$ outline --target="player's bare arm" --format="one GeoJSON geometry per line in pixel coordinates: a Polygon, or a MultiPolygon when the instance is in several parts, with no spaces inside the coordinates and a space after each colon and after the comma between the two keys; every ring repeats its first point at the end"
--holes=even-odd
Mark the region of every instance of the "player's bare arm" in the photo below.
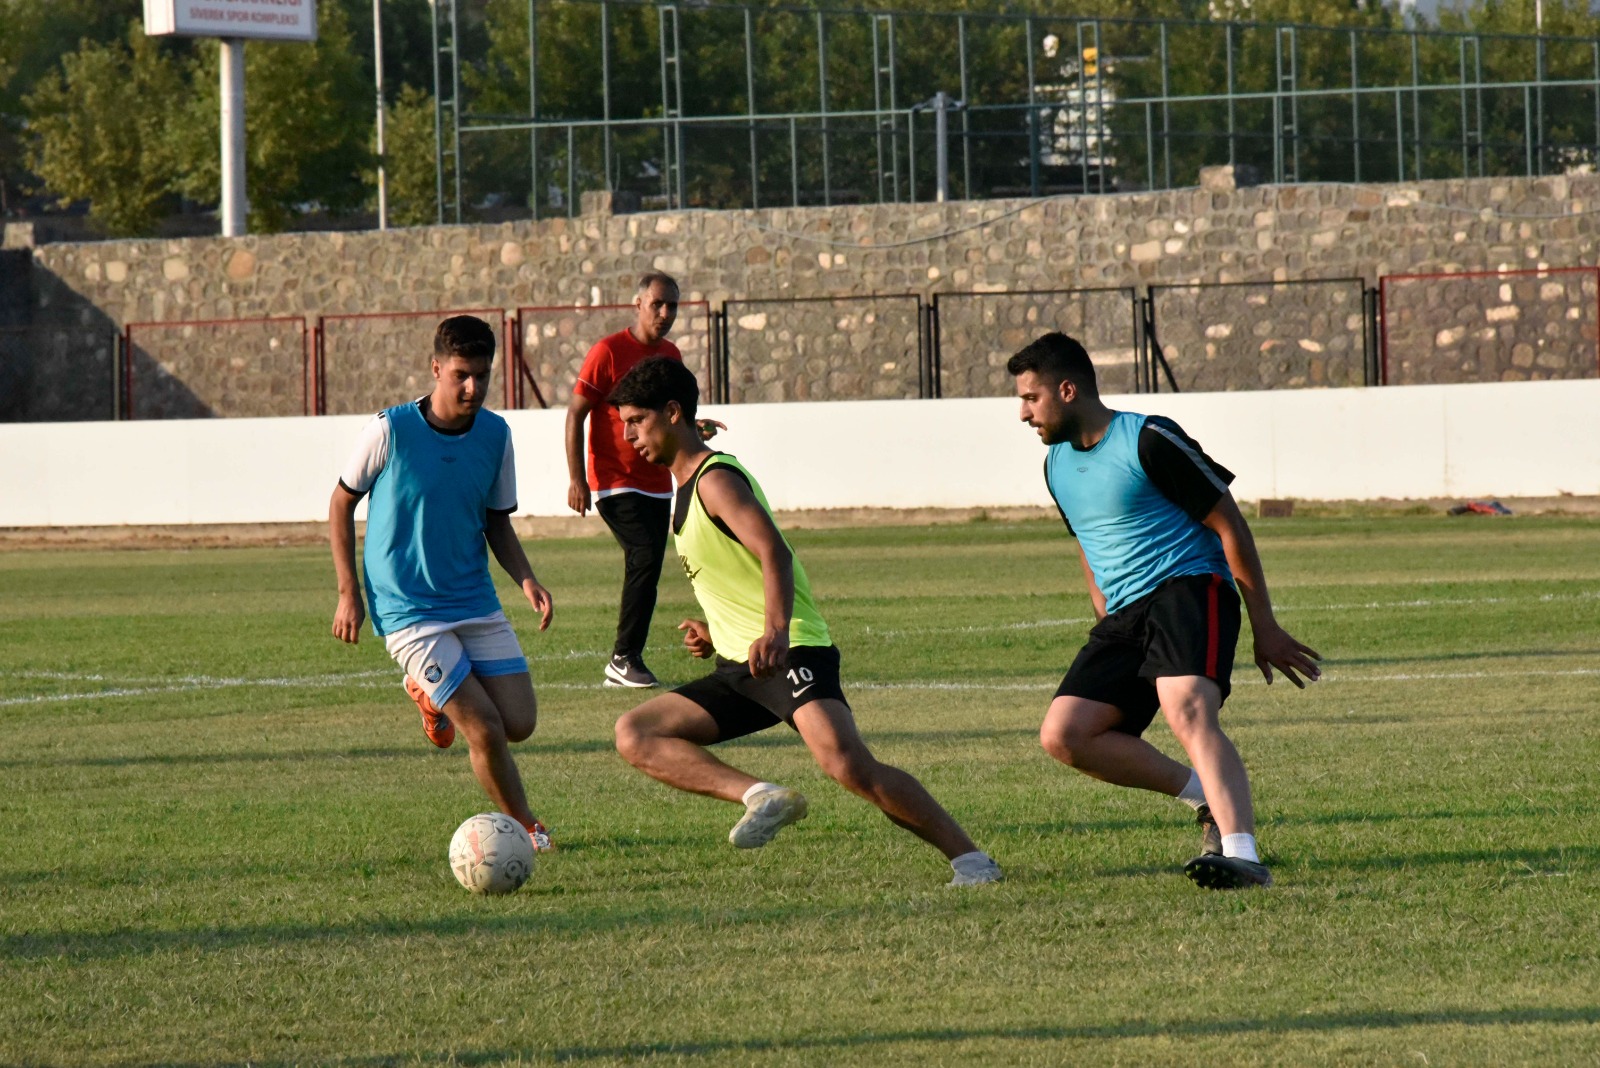
{"type": "Polygon", "coordinates": [[[1092,569],[1082,548],[1081,543],[1076,543],[1080,562],[1085,579],[1095,616],[1098,621],[1106,616],[1106,598],[1099,588],[1092,569]]]}
{"type": "Polygon", "coordinates": [[[693,657],[700,659],[710,659],[715,652],[710,633],[709,626],[705,621],[686,617],[676,628],[683,633],[683,644],[693,657]]]}
{"type": "Polygon", "coordinates": [[[787,668],[789,641],[789,626],[793,610],[794,582],[792,554],[766,511],[756,499],[748,484],[736,474],[713,466],[697,481],[697,491],[709,517],[722,520],[743,546],[755,555],[760,562],[764,579],[765,631],[750,647],[748,661],[751,674],[757,676],[771,675],[787,668]]]}
{"type": "Polygon", "coordinates": [[[1316,681],[1320,676],[1319,653],[1295,639],[1276,622],[1261,562],[1251,532],[1231,493],[1224,493],[1203,523],[1217,534],[1250,619],[1254,642],[1255,661],[1269,685],[1273,680],[1272,668],[1277,667],[1290,682],[1303,689],[1306,681],[1316,681]]]}
{"type": "Polygon", "coordinates": [[[519,586],[532,607],[541,615],[539,631],[548,629],[553,616],[553,600],[548,590],[538,582],[519,539],[514,531],[509,514],[498,512],[489,512],[486,517],[485,532],[486,540],[498,563],[519,586]]]}
{"type": "Polygon", "coordinates": [[[587,480],[584,457],[584,425],[592,410],[594,404],[587,398],[575,390],[568,406],[565,428],[565,450],[569,474],[568,507],[580,515],[585,515],[591,506],[591,493],[587,480]]]}
{"type": "Polygon", "coordinates": [[[332,627],[333,635],[346,643],[357,644],[365,616],[355,562],[355,510],[361,498],[340,484],[335,486],[329,504],[329,537],[337,579],[338,601],[332,627]]]}

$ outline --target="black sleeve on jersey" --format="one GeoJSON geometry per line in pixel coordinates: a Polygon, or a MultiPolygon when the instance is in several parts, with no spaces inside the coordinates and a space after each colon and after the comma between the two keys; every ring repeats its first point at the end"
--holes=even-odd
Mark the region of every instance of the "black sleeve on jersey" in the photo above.
{"type": "Polygon", "coordinates": [[[1063,521],[1069,534],[1074,537],[1076,536],[1069,519],[1061,507],[1059,502],[1050,490],[1049,475],[1049,458],[1048,452],[1044,464],[1044,473],[1047,489],[1050,494],[1063,521]]]}
{"type": "Polygon", "coordinates": [[[1150,416],[1139,433],[1138,450],[1141,465],[1153,484],[1169,499],[1197,521],[1203,521],[1228,490],[1228,486],[1235,478],[1234,474],[1214,461],[1171,418],[1150,416]]]}
{"type": "Polygon", "coordinates": [[[347,492],[359,499],[365,496],[365,491],[358,491],[345,484],[341,477],[338,481],[338,485],[347,492]]]}
{"type": "Polygon", "coordinates": [[[509,516],[513,515],[517,511],[518,505],[514,504],[507,508],[500,509],[492,508],[486,508],[486,514],[495,514],[509,516]]]}

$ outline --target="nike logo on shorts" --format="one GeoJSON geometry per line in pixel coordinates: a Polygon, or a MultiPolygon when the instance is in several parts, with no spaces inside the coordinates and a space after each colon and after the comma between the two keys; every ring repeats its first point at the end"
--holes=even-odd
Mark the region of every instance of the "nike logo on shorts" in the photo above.
{"type": "Polygon", "coordinates": [[[798,698],[815,685],[815,683],[812,683],[791,692],[791,698],[794,699],[798,698]]]}

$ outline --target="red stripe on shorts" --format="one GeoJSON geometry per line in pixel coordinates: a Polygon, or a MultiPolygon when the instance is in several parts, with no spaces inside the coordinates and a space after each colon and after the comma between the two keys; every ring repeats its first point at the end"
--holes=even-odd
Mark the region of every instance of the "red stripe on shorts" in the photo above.
{"type": "Polygon", "coordinates": [[[1208,631],[1206,665],[1206,676],[1215,680],[1218,676],[1218,665],[1220,634],[1218,591],[1221,581],[1220,575],[1212,574],[1207,593],[1207,623],[1208,631]]]}

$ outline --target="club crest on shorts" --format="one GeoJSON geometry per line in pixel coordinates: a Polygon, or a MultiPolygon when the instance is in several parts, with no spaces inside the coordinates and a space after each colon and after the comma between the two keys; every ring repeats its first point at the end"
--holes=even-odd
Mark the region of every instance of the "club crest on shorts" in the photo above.
{"type": "Polygon", "coordinates": [[[424,670],[424,677],[427,682],[431,684],[438,683],[442,677],[442,670],[437,664],[431,664],[424,670]]]}

